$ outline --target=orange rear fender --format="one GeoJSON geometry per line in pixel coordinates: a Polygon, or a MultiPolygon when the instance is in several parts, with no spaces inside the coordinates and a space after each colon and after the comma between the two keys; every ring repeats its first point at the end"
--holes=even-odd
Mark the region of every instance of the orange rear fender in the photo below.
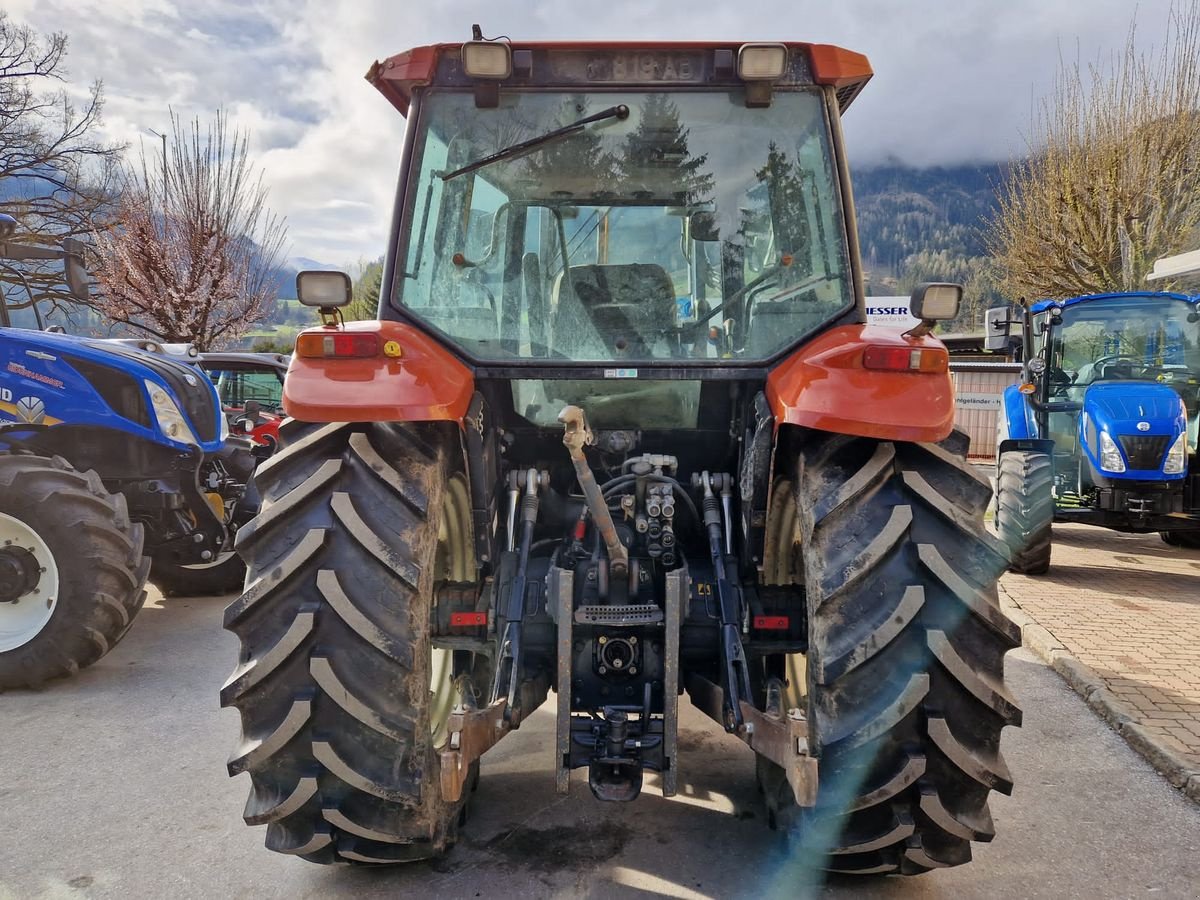
{"type": "Polygon", "coordinates": [[[930,336],[911,338],[897,332],[865,325],[851,325],[831,329],[781,362],[768,374],[766,394],[777,425],[790,424],[827,431],[887,440],[930,442],[941,441],[951,433],[954,419],[954,395],[944,344],[930,336]],[[902,371],[868,368],[863,363],[867,348],[903,349],[925,351],[922,358],[933,365],[933,371],[902,371]]]}
{"type": "Polygon", "coordinates": [[[313,329],[304,333],[377,332],[380,354],[365,358],[307,358],[294,353],[284,384],[283,403],[286,414],[308,422],[425,421],[461,421],[466,414],[475,387],[471,370],[450,352],[417,329],[402,322],[353,322],[334,328],[313,329]]]}

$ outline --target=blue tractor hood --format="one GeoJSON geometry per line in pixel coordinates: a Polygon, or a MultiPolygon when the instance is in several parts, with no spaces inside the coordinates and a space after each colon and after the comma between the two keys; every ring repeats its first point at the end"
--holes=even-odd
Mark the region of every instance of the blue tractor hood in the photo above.
{"type": "Polygon", "coordinates": [[[214,386],[200,368],[161,353],[147,352],[120,343],[31,330],[0,328],[0,424],[17,425],[25,422],[46,427],[61,425],[114,429],[142,439],[187,449],[190,442],[169,436],[162,430],[149,393],[152,385],[165,393],[187,422],[200,449],[207,453],[217,452],[224,443],[223,418],[214,386]]]}
{"type": "Polygon", "coordinates": [[[1186,428],[1186,410],[1180,395],[1168,385],[1149,382],[1118,382],[1097,383],[1088,388],[1083,399],[1083,415],[1080,422],[1081,442],[1092,466],[1106,478],[1134,480],[1170,480],[1183,478],[1185,474],[1167,475],[1163,473],[1164,458],[1170,446],[1186,428]],[[1107,432],[1120,449],[1126,468],[1125,473],[1113,473],[1100,468],[1100,432],[1107,432]]]}

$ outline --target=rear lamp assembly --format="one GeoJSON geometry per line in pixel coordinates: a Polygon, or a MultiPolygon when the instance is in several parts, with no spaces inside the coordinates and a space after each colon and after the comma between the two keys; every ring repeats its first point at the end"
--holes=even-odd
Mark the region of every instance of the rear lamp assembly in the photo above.
{"type": "Polygon", "coordinates": [[[918,348],[883,346],[868,346],[864,352],[863,365],[865,369],[892,371],[903,371],[927,373],[942,373],[948,371],[948,353],[942,348],[918,348]]]}
{"type": "Polygon", "coordinates": [[[302,333],[298,336],[296,344],[296,354],[303,358],[368,358],[378,356],[380,352],[380,339],[378,334],[373,332],[331,332],[316,331],[302,333]]]}

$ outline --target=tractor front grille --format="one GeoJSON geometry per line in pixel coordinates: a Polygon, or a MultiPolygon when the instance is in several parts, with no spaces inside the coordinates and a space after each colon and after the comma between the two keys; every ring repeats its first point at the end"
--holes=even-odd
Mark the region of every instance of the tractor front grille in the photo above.
{"type": "Polygon", "coordinates": [[[1170,441],[1170,436],[1154,435],[1120,435],[1119,439],[1129,464],[1129,468],[1136,470],[1158,470],[1162,465],[1163,459],[1170,441]]]}

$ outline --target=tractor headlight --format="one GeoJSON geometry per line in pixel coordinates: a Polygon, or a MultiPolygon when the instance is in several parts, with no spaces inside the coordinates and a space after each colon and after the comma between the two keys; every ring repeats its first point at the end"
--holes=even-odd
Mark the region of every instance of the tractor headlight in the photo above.
{"type": "Polygon", "coordinates": [[[144,380],[154,414],[160,428],[167,437],[183,443],[198,444],[199,442],[183,414],[167,392],[154,382],[144,380]]]}
{"type": "Polygon", "coordinates": [[[230,431],[228,417],[223,410],[219,410],[218,414],[219,428],[219,439],[223,444],[230,436],[230,431]]]}
{"type": "Polygon", "coordinates": [[[1100,431],[1100,465],[1103,470],[1115,473],[1122,473],[1126,471],[1125,463],[1116,444],[1107,432],[1100,431]]]}
{"type": "Polygon", "coordinates": [[[1187,459],[1187,440],[1186,431],[1179,434],[1166,454],[1163,469],[1164,474],[1180,474],[1185,471],[1187,459]]]}

